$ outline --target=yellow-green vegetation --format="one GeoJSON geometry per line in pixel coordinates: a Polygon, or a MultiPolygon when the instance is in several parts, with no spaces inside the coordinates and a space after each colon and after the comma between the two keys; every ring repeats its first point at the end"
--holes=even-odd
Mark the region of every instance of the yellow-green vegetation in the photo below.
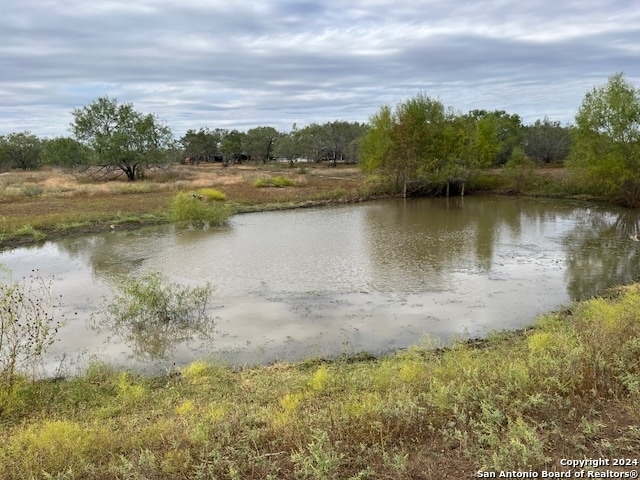
{"type": "Polygon", "coordinates": [[[184,192],[179,192],[173,198],[171,204],[171,214],[173,221],[179,224],[204,224],[212,226],[217,226],[225,224],[233,213],[232,208],[228,205],[218,202],[213,202],[209,201],[209,197],[200,194],[184,192]]]}
{"type": "Polygon", "coordinates": [[[429,343],[379,359],[344,359],[331,362],[314,361],[238,369],[198,361],[164,376],[146,377],[95,365],[75,378],[36,382],[18,381],[0,414],[0,469],[4,479],[45,478],[69,479],[178,478],[258,479],[357,479],[470,478],[480,469],[561,470],[560,458],[638,458],[640,435],[640,285],[635,285],[540,318],[533,328],[514,333],[501,333],[479,342],[460,342],[449,348],[436,349],[429,343]]]}
{"type": "Polygon", "coordinates": [[[203,200],[211,202],[212,201],[226,201],[227,199],[226,194],[216,189],[210,188],[202,188],[197,191],[197,195],[199,195],[203,200]]]}
{"type": "Polygon", "coordinates": [[[293,186],[297,183],[292,179],[281,175],[273,177],[269,176],[262,176],[255,180],[253,184],[255,188],[272,187],[276,187],[280,188],[284,187],[293,186]]]}
{"type": "MultiPolygon", "coordinates": [[[[118,229],[173,221],[171,207],[177,192],[190,192],[205,205],[226,203],[236,211],[252,211],[289,208],[333,201],[333,197],[327,193],[337,188],[346,189],[348,200],[368,198],[377,194],[370,186],[362,187],[364,176],[356,166],[342,165],[336,168],[329,168],[324,165],[309,164],[304,166],[307,174],[295,174],[289,169],[291,177],[282,177],[294,181],[296,188],[255,188],[253,184],[258,176],[269,173],[276,167],[268,164],[225,168],[217,163],[197,167],[176,165],[167,170],[146,171],[143,181],[129,182],[122,180],[96,182],[82,173],[50,168],[44,168],[37,171],[13,171],[0,174],[0,249],[49,237],[75,232],[89,232],[109,230],[110,225],[116,225],[118,229]]],[[[202,223],[197,217],[189,222],[202,223]]]]}

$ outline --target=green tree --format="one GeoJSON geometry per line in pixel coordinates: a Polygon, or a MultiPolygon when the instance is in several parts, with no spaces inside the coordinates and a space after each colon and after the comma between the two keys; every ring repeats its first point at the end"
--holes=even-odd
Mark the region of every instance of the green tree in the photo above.
{"type": "Polygon", "coordinates": [[[516,114],[509,114],[502,110],[491,111],[481,110],[472,110],[469,115],[477,119],[477,147],[483,164],[487,163],[489,159],[493,165],[504,165],[509,159],[514,148],[521,145],[524,133],[520,116],[516,114]]]}
{"type": "Polygon", "coordinates": [[[593,89],[587,93],[576,116],[576,127],[573,131],[573,145],[567,165],[577,179],[596,191],[619,199],[628,205],[633,206],[640,204],[640,91],[627,81],[621,72],[609,77],[607,84],[593,89]]]}
{"type": "Polygon", "coordinates": [[[545,164],[565,161],[569,154],[571,149],[571,128],[561,126],[560,122],[552,121],[545,117],[543,120],[538,119],[534,124],[525,127],[524,142],[524,152],[539,164],[545,164]]]}
{"type": "Polygon", "coordinates": [[[256,161],[262,161],[262,163],[266,163],[272,159],[275,147],[282,135],[282,134],[272,127],[268,126],[262,126],[249,129],[245,135],[245,146],[246,152],[250,157],[256,161]]]}
{"type": "Polygon", "coordinates": [[[301,148],[303,157],[310,161],[320,162],[324,156],[324,153],[328,147],[327,133],[320,124],[314,123],[306,126],[298,132],[298,142],[301,148]]]}
{"type": "Polygon", "coordinates": [[[142,176],[145,168],[163,163],[167,160],[168,151],[173,145],[173,138],[170,128],[159,121],[154,115],[137,112],[131,103],[119,104],[116,99],[102,97],[85,107],[76,109],[72,112],[74,119],[71,128],[75,138],[83,144],[91,148],[95,156],[95,162],[102,167],[100,171],[106,175],[115,171],[125,175],[130,182],[142,176]]]}
{"type": "Polygon", "coordinates": [[[321,126],[324,132],[325,146],[325,151],[324,156],[336,166],[337,161],[352,162],[354,163],[358,161],[357,149],[352,148],[359,143],[367,130],[366,126],[357,122],[337,121],[332,121],[321,126]]]}
{"type": "Polygon", "coordinates": [[[289,133],[282,134],[274,148],[274,155],[277,157],[287,159],[292,167],[297,159],[303,157],[303,148],[300,139],[300,131],[295,123],[294,123],[289,133]]]}
{"type": "Polygon", "coordinates": [[[221,142],[220,149],[225,158],[224,164],[227,165],[230,159],[234,162],[241,161],[241,157],[244,152],[244,149],[246,141],[246,134],[235,129],[226,132],[221,142]]]}
{"type": "Polygon", "coordinates": [[[396,122],[392,108],[388,105],[383,105],[369,120],[369,128],[367,134],[363,137],[361,145],[361,168],[368,173],[381,173],[388,176],[394,177],[399,183],[400,177],[400,173],[397,166],[394,162],[395,157],[394,130],[396,126],[396,122]]]}
{"type": "Polygon", "coordinates": [[[66,167],[71,167],[88,163],[91,157],[91,151],[84,145],[72,138],[66,137],[58,137],[44,142],[41,158],[42,163],[46,165],[52,165],[66,167]]]}
{"type": "Polygon", "coordinates": [[[362,167],[365,171],[377,173],[395,182],[397,188],[402,188],[405,195],[408,189],[436,192],[445,191],[448,195],[451,183],[460,187],[460,193],[464,195],[464,184],[473,171],[490,166],[499,156],[503,150],[511,152],[515,143],[517,128],[520,124],[519,117],[498,112],[473,111],[464,115],[458,114],[439,101],[421,94],[401,103],[394,109],[387,105],[382,106],[379,111],[370,118],[369,127],[361,142],[362,167]]]}
{"type": "Polygon", "coordinates": [[[37,168],[40,164],[42,149],[42,142],[39,138],[28,131],[24,131],[10,134],[0,138],[0,163],[7,164],[14,168],[18,168],[24,170],[37,168]]]}
{"type": "Polygon", "coordinates": [[[406,189],[408,182],[416,182],[420,188],[425,184],[442,181],[441,170],[445,165],[448,153],[445,149],[446,137],[445,131],[448,120],[448,113],[442,101],[432,99],[423,95],[419,95],[400,104],[396,109],[397,124],[394,130],[394,142],[396,146],[396,161],[401,164],[402,179],[406,189]]]}
{"type": "Polygon", "coordinates": [[[370,127],[362,142],[362,156],[363,168],[367,171],[375,171],[396,182],[397,187],[401,187],[406,195],[408,188],[424,189],[444,186],[461,175],[461,166],[469,160],[465,157],[465,150],[460,147],[460,137],[465,135],[464,125],[451,110],[446,108],[443,103],[420,94],[398,105],[394,111],[386,104],[370,120],[370,127]]]}
{"type": "Polygon", "coordinates": [[[226,131],[222,129],[215,129],[213,132],[206,128],[202,128],[197,131],[191,129],[187,131],[183,137],[181,137],[180,142],[184,150],[184,156],[199,161],[209,161],[213,159],[213,156],[219,153],[221,143],[226,131]]]}

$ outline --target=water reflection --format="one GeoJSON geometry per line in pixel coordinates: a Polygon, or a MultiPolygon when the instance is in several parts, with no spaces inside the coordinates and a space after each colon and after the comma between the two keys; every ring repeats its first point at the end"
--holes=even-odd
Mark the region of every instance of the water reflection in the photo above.
{"type": "MultiPolygon", "coordinates": [[[[402,201],[383,208],[371,208],[366,210],[370,256],[375,267],[376,287],[382,290],[396,291],[403,289],[411,292],[440,290],[450,288],[457,272],[489,275],[501,269],[506,262],[517,260],[522,265],[532,260],[542,264],[547,259],[555,263],[560,249],[569,247],[571,243],[561,243],[559,239],[570,234],[570,229],[580,230],[582,226],[577,221],[587,208],[573,203],[496,197],[492,198],[458,198],[402,201]]],[[[603,251],[599,255],[617,255],[613,250],[603,251]]],[[[616,281],[611,277],[609,284],[616,281]]]]}
{"type": "Polygon", "coordinates": [[[563,243],[567,253],[567,264],[568,288],[571,298],[576,299],[589,298],[614,285],[627,284],[637,280],[640,273],[640,258],[639,251],[640,245],[629,238],[639,231],[639,217],[636,210],[626,210],[613,212],[594,210],[578,219],[575,227],[566,236],[563,243]]]}
{"type": "Polygon", "coordinates": [[[112,317],[96,315],[89,317],[88,326],[97,333],[106,332],[110,343],[125,344],[130,348],[130,357],[140,362],[146,362],[169,359],[179,345],[196,341],[201,344],[213,342],[215,337],[215,319],[207,315],[200,318],[182,319],[174,320],[157,317],[151,320],[143,321],[130,320],[126,321],[112,317]]]}
{"type": "Polygon", "coordinates": [[[60,240],[55,243],[71,258],[77,259],[87,263],[96,279],[103,279],[107,281],[115,276],[136,273],[150,257],[150,250],[154,248],[153,237],[159,237],[171,233],[172,227],[156,227],[158,228],[127,231],[110,231],[104,234],[69,238],[60,240]]]}
{"type": "Polygon", "coordinates": [[[491,329],[523,327],[539,314],[574,300],[589,297],[611,286],[635,281],[640,272],[639,243],[628,239],[640,229],[638,212],[575,202],[493,197],[467,197],[463,198],[392,200],[357,205],[235,216],[229,228],[218,230],[176,230],[171,225],[72,238],[3,253],[0,258],[18,277],[34,267],[56,278],[55,287],[72,309],[88,317],[111,288],[109,279],[114,275],[127,275],[158,271],[177,283],[197,286],[209,281],[216,287],[210,313],[217,318],[216,325],[137,325],[128,327],[101,325],[102,331],[87,334],[86,323],[69,325],[60,350],[68,351],[78,344],[110,356],[135,355],[149,362],[157,356],[183,363],[197,357],[220,354],[230,362],[248,363],[342,353],[347,344],[350,351],[366,350],[376,352],[407,346],[425,335],[446,339],[453,334],[479,335],[491,329]]]}

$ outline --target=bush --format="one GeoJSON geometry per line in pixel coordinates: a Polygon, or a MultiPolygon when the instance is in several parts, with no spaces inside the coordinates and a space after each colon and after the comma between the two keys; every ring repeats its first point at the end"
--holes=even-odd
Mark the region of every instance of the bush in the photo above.
{"type": "Polygon", "coordinates": [[[512,190],[522,192],[535,185],[537,178],[535,171],[535,163],[526,155],[521,147],[514,148],[511,156],[504,166],[504,177],[510,185],[512,190]]]}
{"type": "Polygon", "coordinates": [[[229,206],[215,202],[210,202],[206,201],[198,195],[182,192],[175,195],[171,204],[171,215],[174,222],[185,225],[194,224],[202,224],[212,226],[220,226],[226,223],[233,212],[229,206]]]}
{"type": "Polygon", "coordinates": [[[276,187],[281,188],[295,185],[295,181],[287,177],[281,176],[274,177],[261,177],[256,180],[253,185],[257,188],[270,187],[276,187]]]}
{"type": "Polygon", "coordinates": [[[115,292],[113,298],[91,317],[91,327],[99,331],[106,330],[130,344],[137,358],[162,358],[178,343],[193,338],[194,335],[209,336],[213,334],[213,321],[206,311],[213,288],[208,282],[205,286],[191,287],[167,281],[160,273],[150,273],[137,277],[115,278],[115,292]]]}
{"type": "Polygon", "coordinates": [[[0,284],[0,385],[12,385],[18,372],[27,369],[36,367],[38,361],[55,339],[58,330],[62,325],[63,315],[58,315],[58,305],[52,297],[52,285],[44,281],[37,271],[33,271],[31,275],[18,283],[0,284]]]}
{"type": "Polygon", "coordinates": [[[226,201],[228,197],[224,193],[218,190],[211,188],[203,188],[196,192],[201,198],[201,199],[209,202],[214,201],[226,201]]]}
{"type": "Polygon", "coordinates": [[[29,183],[25,183],[22,188],[22,191],[25,196],[30,197],[37,197],[41,195],[45,189],[40,185],[29,183]]]}

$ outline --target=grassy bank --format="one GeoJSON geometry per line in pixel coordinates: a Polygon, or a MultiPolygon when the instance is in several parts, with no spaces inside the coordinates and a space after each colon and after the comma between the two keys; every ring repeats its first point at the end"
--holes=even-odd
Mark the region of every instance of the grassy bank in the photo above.
{"type": "Polygon", "coordinates": [[[559,464],[561,458],[640,458],[640,285],[618,289],[608,298],[594,299],[539,319],[534,327],[522,332],[494,335],[485,341],[459,344],[447,349],[432,349],[433,345],[419,346],[389,357],[376,359],[347,359],[331,362],[312,361],[235,370],[201,361],[162,377],[144,377],[96,365],[79,377],[39,382],[22,381],[0,399],[0,470],[4,479],[46,478],[145,479],[361,479],[472,478],[477,470],[568,470],[559,464]]]}
{"type": "MultiPolygon", "coordinates": [[[[123,229],[171,221],[171,201],[177,194],[205,189],[214,189],[225,194],[227,207],[236,212],[248,212],[313,206],[334,202],[356,201],[387,195],[392,190],[379,178],[363,174],[357,166],[343,165],[333,168],[320,164],[305,164],[290,168],[288,164],[246,165],[225,168],[218,164],[205,164],[198,166],[174,166],[171,170],[148,173],[144,180],[131,183],[121,179],[108,182],[89,183],[83,176],[53,169],[30,172],[15,171],[0,174],[0,249],[63,235],[109,230],[112,226],[123,229]]],[[[506,168],[484,171],[471,177],[466,186],[467,194],[488,193],[598,199],[572,183],[564,168],[506,168]]]]}
{"type": "Polygon", "coordinates": [[[224,192],[229,207],[238,212],[315,205],[332,201],[344,201],[371,197],[377,190],[355,166],[328,167],[324,165],[307,165],[291,168],[283,164],[238,166],[225,168],[217,163],[197,166],[176,166],[170,171],[149,172],[144,180],[131,183],[123,180],[95,183],[89,183],[81,176],[57,170],[45,170],[30,172],[13,171],[0,175],[0,249],[54,236],[108,230],[112,224],[119,228],[133,228],[147,224],[170,222],[171,199],[178,193],[210,188],[224,192]]]}

